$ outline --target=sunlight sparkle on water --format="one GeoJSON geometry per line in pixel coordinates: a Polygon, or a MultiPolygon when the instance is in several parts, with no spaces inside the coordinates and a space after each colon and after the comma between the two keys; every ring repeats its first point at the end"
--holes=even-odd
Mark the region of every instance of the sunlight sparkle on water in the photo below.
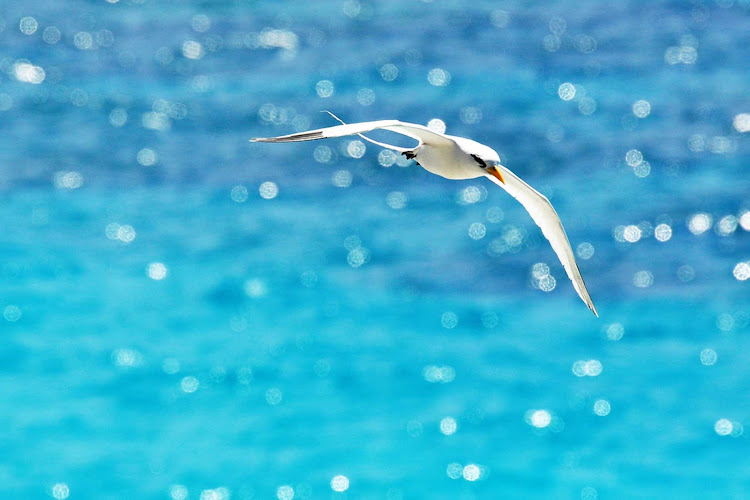
{"type": "Polygon", "coordinates": [[[633,277],[633,283],[636,287],[641,288],[646,288],[650,287],[653,283],[654,279],[653,275],[650,271],[646,270],[642,270],[635,273],[633,277]]]}
{"type": "Polygon", "coordinates": [[[743,133],[750,132],[750,113],[740,113],[735,116],[733,120],[733,126],[738,132],[743,133]]]}
{"type": "Polygon", "coordinates": [[[446,129],[446,125],[444,121],[438,118],[433,118],[427,123],[427,127],[431,130],[438,133],[444,133],[446,129]]]}
{"type": "Polygon", "coordinates": [[[641,239],[642,233],[639,227],[635,225],[629,225],[624,228],[623,232],[623,236],[624,240],[631,243],[635,243],[641,239]]]}
{"type": "Polygon", "coordinates": [[[248,191],[246,187],[242,185],[238,185],[233,187],[231,191],[230,196],[232,200],[238,203],[243,203],[247,200],[249,195],[248,191]]]}
{"type": "Polygon", "coordinates": [[[319,97],[324,98],[328,98],[332,96],[334,92],[334,84],[329,80],[322,80],[316,83],[316,92],[319,97]]]}
{"type": "Polygon", "coordinates": [[[46,75],[45,71],[42,67],[33,65],[27,61],[17,61],[14,66],[14,71],[15,77],[18,81],[33,84],[41,84],[45,79],[46,75]]]}
{"type": "Polygon", "coordinates": [[[337,187],[342,188],[347,188],[351,186],[353,180],[353,176],[351,172],[347,170],[343,169],[334,172],[332,176],[332,184],[337,187]]]}
{"type": "Polygon", "coordinates": [[[726,436],[732,433],[733,425],[731,421],[727,419],[723,418],[718,420],[717,420],[714,426],[714,429],[717,434],[721,436],[726,436]]]}
{"type": "Polygon", "coordinates": [[[452,417],[446,417],[440,420],[440,429],[441,433],[447,436],[452,435],[457,431],[458,427],[457,421],[452,417]]]}
{"type": "Polygon", "coordinates": [[[158,157],[155,151],[149,148],[142,148],[137,154],[137,162],[143,166],[151,166],[155,165],[158,161],[158,157]]]}
{"type": "Polygon", "coordinates": [[[451,75],[448,71],[441,68],[435,68],[430,70],[427,77],[430,84],[437,87],[441,87],[448,86],[451,81],[451,75]]]}
{"type": "Polygon", "coordinates": [[[688,220],[688,230],[695,235],[699,235],[704,233],[710,229],[712,225],[712,219],[710,215],[706,213],[699,213],[691,216],[688,220]]]}
{"type": "Polygon", "coordinates": [[[717,235],[725,237],[732,234],[736,231],[739,222],[736,216],[732,215],[726,215],[719,220],[714,228],[717,235]]]}
{"type": "Polygon", "coordinates": [[[174,485],[170,486],[170,496],[171,500],[187,500],[189,493],[188,488],[183,485],[179,484],[174,485]]]}
{"type": "Polygon", "coordinates": [[[22,311],[18,306],[14,305],[9,305],[4,308],[3,315],[6,321],[11,322],[17,322],[22,316],[22,311]]]}
{"type": "Polygon", "coordinates": [[[342,475],[337,475],[332,478],[330,484],[333,491],[338,492],[342,492],[346,491],[349,487],[350,482],[346,476],[342,475]]]}
{"type": "Polygon", "coordinates": [[[485,216],[490,223],[496,224],[501,222],[504,218],[504,212],[500,207],[494,206],[488,209],[485,216]]]}
{"type": "Polygon", "coordinates": [[[463,472],[463,467],[460,463],[454,462],[449,464],[446,468],[446,474],[449,478],[454,479],[461,479],[463,472]]]}
{"type": "Polygon", "coordinates": [[[423,426],[421,422],[417,420],[410,420],[407,424],[406,429],[410,437],[417,438],[423,435],[423,426]]]}
{"type": "Polygon", "coordinates": [[[609,401],[604,399],[600,399],[595,402],[593,408],[594,413],[599,416],[606,416],[610,413],[611,407],[609,401]]]}
{"type": "Polygon", "coordinates": [[[128,368],[140,366],[143,362],[143,356],[138,350],[123,348],[121,349],[117,349],[113,351],[111,356],[112,360],[117,367],[128,368]]]}
{"type": "Polygon", "coordinates": [[[748,262],[740,262],[735,265],[733,269],[733,275],[737,281],[745,281],[750,279],[750,261],[748,262]]]}
{"type": "Polygon", "coordinates": [[[423,376],[426,381],[432,383],[449,383],[453,381],[455,377],[455,369],[449,366],[443,366],[429,365],[424,367],[423,372],[423,376]]]}
{"type": "Polygon", "coordinates": [[[661,223],[655,227],[654,231],[654,235],[657,240],[661,242],[665,242],[672,238],[672,229],[669,225],[665,223],[661,223]]]}
{"type": "Polygon", "coordinates": [[[677,269],[676,274],[679,280],[685,283],[692,281],[695,277],[695,272],[692,266],[688,265],[682,265],[677,269]]]}
{"type": "Polygon", "coordinates": [[[456,313],[449,311],[443,313],[441,317],[441,324],[444,328],[449,329],[455,328],[458,323],[458,317],[456,313]]]}
{"type": "Polygon", "coordinates": [[[572,367],[572,372],[578,377],[590,376],[595,377],[601,374],[603,370],[603,366],[600,361],[593,359],[595,360],[587,360],[589,361],[580,360],[575,362],[572,367]]]}
{"type": "Polygon", "coordinates": [[[279,388],[273,387],[268,389],[265,393],[265,398],[268,404],[272,406],[276,406],[276,405],[280,404],[283,398],[283,393],[279,388]]]}
{"type": "Polygon", "coordinates": [[[398,191],[394,191],[389,193],[386,197],[386,202],[389,207],[395,210],[399,210],[405,208],[408,202],[408,198],[406,194],[402,192],[398,191]]]}
{"type": "Polygon", "coordinates": [[[333,150],[328,146],[324,145],[320,145],[315,148],[313,153],[313,157],[317,163],[327,163],[331,161],[333,156],[333,150]]]}
{"type": "Polygon", "coordinates": [[[548,410],[545,410],[530,410],[528,411],[525,419],[528,424],[536,428],[545,428],[549,426],[552,420],[552,416],[548,410]]]}
{"type": "Polygon", "coordinates": [[[386,168],[390,167],[395,164],[398,158],[395,152],[388,150],[382,150],[378,155],[378,162],[381,166],[386,168]]]}
{"type": "Polygon", "coordinates": [[[122,127],[126,123],[128,118],[126,109],[120,108],[114,108],[109,115],[109,121],[112,126],[117,127],[122,127]]]}
{"type": "Polygon", "coordinates": [[[379,71],[382,79],[387,82],[391,82],[397,78],[399,74],[399,70],[395,65],[391,63],[387,63],[380,67],[379,71]]]}
{"type": "Polygon", "coordinates": [[[700,360],[703,365],[707,366],[711,366],[715,364],[718,358],[717,352],[710,348],[705,348],[700,353],[700,360]]]}
{"type": "Polygon", "coordinates": [[[620,323],[614,323],[606,326],[606,335],[607,339],[613,341],[617,341],[621,340],[623,336],[625,331],[624,326],[620,323]]]}
{"type": "Polygon", "coordinates": [[[154,280],[163,280],[167,275],[168,271],[166,267],[163,263],[159,262],[155,262],[149,264],[147,268],[147,273],[148,277],[154,280]]]}
{"type": "Polygon", "coordinates": [[[558,89],[558,95],[561,99],[565,101],[569,101],[573,99],[576,95],[576,87],[571,83],[567,82],[560,85],[558,89]]]}
{"type": "Polygon", "coordinates": [[[261,197],[265,199],[272,199],[276,197],[279,193],[279,189],[276,183],[270,181],[266,181],[261,184],[259,188],[259,192],[261,197]]]}
{"type": "Polygon", "coordinates": [[[183,392],[188,393],[193,393],[198,390],[200,384],[197,378],[193,376],[186,376],[180,381],[180,386],[183,392]]]}
{"type": "Polygon", "coordinates": [[[468,234],[472,239],[477,240],[481,239],[485,236],[486,232],[486,228],[483,223],[476,222],[471,224],[468,230],[468,234]]]}
{"type": "Polygon", "coordinates": [[[475,124],[479,122],[482,118],[482,111],[477,107],[465,107],[460,110],[460,120],[465,124],[475,124]]]}
{"type": "Polygon", "coordinates": [[[19,28],[22,33],[26,35],[32,35],[37,31],[38,27],[38,23],[35,18],[28,16],[21,19],[19,23],[19,28]]]}
{"type": "Polygon", "coordinates": [[[643,155],[640,151],[635,149],[631,149],[626,153],[625,158],[627,164],[631,167],[636,167],[642,163],[644,159],[643,155]]]}
{"type": "Polygon", "coordinates": [[[278,500],[293,500],[295,493],[293,488],[289,485],[281,485],[277,490],[276,496],[278,500]]]}
{"type": "Polygon", "coordinates": [[[598,500],[598,493],[596,489],[592,487],[588,486],[581,489],[580,500],[598,500]]]}
{"type": "Polygon", "coordinates": [[[473,464],[468,464],[463,468],[462,475],[465,480],[473,482],[480,478],[480,469],[477,465],[473,464]]]}
{"type": "Polygon", "coordinates": [[[635,116],[639,118],[645,118],[650,114],[651,110],[651,106],[649,102],[645,100],[637,100],[633,105],[632,109],[635,116]]]}
{"type": "Polygon", "coordinates": [[[348,143],[346,150],[347,154],[351,157],[356,159],[360,158],[365,155],[366,150],[366,146],[362,141],[358,140],[353,140],[348,143]]]}
{"type": "Polygon", "coordinates": [[[594,256],[595,250],[594,246],[588,242],[583,242],[577,246],[576,253],[578,257],[584,260],[587,260],[594,256]]]}
{"type": "Polygon", "coordinates": [[[59,171],[54,174],[53,180],[54,184],[57,189],[75,189],[79,188],[83,185],[84,181],[83,175],[79,172],[73,171],[59,171]]]}
{"type": "Polygon", "coordinates": [[[202,58],[205,54],[203,46],[199,42],[192,40],[187,40],[182,45],[182,53],[185,58],[194,60],[202,58]]]}
{"type": "Polygon", "coordinates": [[[70,489],[66,483],[56,483],[52,488],[52,497],[58,500],[63,500],[68,498],[70,493],[70,489]]]}
{"type": "Polygon", "coordinates": [[[48,26],[50,27],[45,28],[42,35],[43,40],[48,44],[53,45],[59,42],[61,38],[61,32],[57,27],[53,26],[48,26]]]}
{"type": "Polygon", "coordinates": [[[746,231],[750,231],[750,210],[749,210],[742,213],[739,219],[739,225],[746,231]]]}

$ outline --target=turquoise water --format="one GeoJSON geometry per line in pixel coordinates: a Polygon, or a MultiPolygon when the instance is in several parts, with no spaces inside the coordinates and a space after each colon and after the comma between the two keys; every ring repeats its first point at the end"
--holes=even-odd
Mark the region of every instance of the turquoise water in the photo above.
{"type": "Polygon", "coordinates": [[[749,498],[750,479],[747,444],[750,311],[750,96],[747,91],[750,9],[748,1],[627,3],[407,2],[43,2],[36,0],[0,5],[0,336],[0,491],[7,498],[305,499],[654,498],[749,498]],[[495,147],[506,165],[550,197],[561,216],[601,318],[595,318],[580,301],[549,246],[521,206],[489,181],[445,181],[353,138],[301,144],[249,144],[248,139],[335,124],[323,108],[350,122],[392,118],[439,126],[495,147]]]}

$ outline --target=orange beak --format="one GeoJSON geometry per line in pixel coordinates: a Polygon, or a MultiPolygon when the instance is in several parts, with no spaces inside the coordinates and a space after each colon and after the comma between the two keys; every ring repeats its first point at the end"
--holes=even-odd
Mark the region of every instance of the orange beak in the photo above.
{"type": "Polygon", "coordinates": [[[486,171],[490,174],[498,179],[499,179],[502,184],[505,184],[504,178],[503,178],[502,174],[498,171],[496,167],[492,166],[486,169],[486,171]]]}

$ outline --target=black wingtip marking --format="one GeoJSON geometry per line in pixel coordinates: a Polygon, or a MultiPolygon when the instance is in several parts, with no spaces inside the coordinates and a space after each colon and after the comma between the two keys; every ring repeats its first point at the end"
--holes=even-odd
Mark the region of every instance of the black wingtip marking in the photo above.
{"type": "Polygon", "coordinates": [[[251,139],[251,142],[262,142],[275,143],[294,142],[315,140],[324,138],[323,133],[319,131],[314,132],[310,132],[286,136],[267,138],[257,138],[251,139]]]}

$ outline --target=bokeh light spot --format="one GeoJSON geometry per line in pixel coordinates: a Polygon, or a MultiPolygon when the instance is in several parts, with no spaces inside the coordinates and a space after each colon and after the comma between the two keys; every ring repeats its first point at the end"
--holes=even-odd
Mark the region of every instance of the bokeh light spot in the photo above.
{"type": "Polygon", "coordinates": [[[750,262],[739,262],[734,266],[733,271],[733,275],[737,281],[745,281],[750,279],[750,262]]]}
{"type": "Polygon", "coordinates": [[[270,181],[266,181],[261,184],[259,188],[259,192],[261,197],[265,199],[272,199],[276,197],[279,193],[279,189],[276,183],[270,181]]]}
{"type": "Polygon", "coordinates": [[[428,72],[428,81],[431,85],[439,87],[443,87],[449,85],[451,81],[451,74],[447,70],[440,68],[434,68],[428,72]]]}
{"type": "Polygon", "coordinates": [[[332,96],[334,92],[334,84],[329,80],[322,80],[316,83],[316,92],[319,97],[324,98],[328,98],[332,96]]]}
{"type": "Polygon", "coordinates": [[[338,492],[343,492],[348,490],[350,484],[349,480],[346,476],[342,475],[337,475],[332,478],[330,483],[333,491],[338,492]]]}
{"type": "Polygon", "coordinates": [[[613,341],[617,341],[621,340],[624,335],[625,330],[623,325],[620,323],[615,323],[608,325],[606,329],[606,333],[607,339],[613,341]]]}
{"type": "Polygon", "coordinates": [[[446,125],[444,121],[438,118],[433,118],[427,123],[427,127],[431,130],[440,134],[445,133],[446,129],[446,125]]]}
{"type": "Polygon", "coordinates": [[[281,403],[283,398],[283,392],[278,388],[274,387],[268,389],[265,393],[265,398],[268,404],[272,406],[275,406],[281,403]]]}
{"type": "Polygon", "coordinates": [[[469,235],[472,239],[477,240],[481,239],[485,236],[486,232],[486,228],[483,223],[475,222],[470,225],[468,232],[469,235]]]}
{"type": "Polygon", "coordinates": [[[148,277],[154,280],[162,280],[166,278],[168,271],[166,267],[163,263],[159,262],[155,262],[148,265],[147,269],[147,273],[148,277]]]}
{"type": "Polygon", "coordinates": [[[52,496],[57,500],[63,500],[68,498],[70,494],[69,486],[65,483],[56,483],[52,488],[52,496]]]}
{"type": "Polygon", "coordinates": [[[646,288],[650,287],[653,283],[654,279],[653,275],[650,271],[646,270],[642,270],[635,273],[633,277],[633,283],[636,287],[641,288],[646,288]]]}
{"type": "Polygon", "coordinates": [[[706,213],[699,213],[691,216],[688,220],[688,230],[695,235],[699,235],[704,233],[710,229],[712,225],[712,219],[710,215],[706,213]]]}
{"type": "Polygon", "coordinates": [[[449,329],[455,328],[458,323],[458,315],[453,312],[449,311],[443,313],[441,317],[441,324],[444,328],[449,329]]]}
{"type": "Polygon", "coordinates": [[[606,416],[610,413],[611,407],[610,402],[604,399],[600,399],[595,402],[593,408],[594,413],[599,416],[606,416]]]}
{"type": "Polygon", "coordinates": [[[714,429],[717,434],[721,436],[726,436],[732,433],[733,425],[731,421],[727,419],[723,418],[718,420],[717,420],[714,426],[714,429]]]}
{"type": "Polygon", "coordinates": [[[649,102],[645,100],[637,100],[633,105],[632,109],[635,116],[639,118],[645,118],[650,114],[651,110],[651,106],[649,102]]]}
{"type": "Polygon", "coordinates": [[[238,185],[233,187],[231,191],[230,196],[233,201],[237,203],[243,203],[247,200],[249,195],[248,191],[246,187],[242,185],[238,185]]]}
{"type": "Polygon", "coordinates": [[[700,353],[700,360],[703,365],[707,366],[711,366],[715,364],[718,358],[716,351],[710,348],[705,348],[700,353]]]}
{"type": "Polygon", "coordinates": [[[281,485],[277,490],[276,495],[278,500],[293,500],[295,495],[294,489],[289,485],[281,485]]]}
{"type": "Polygon", "coordinates": [[[440,420],[440,429],[441,433],[447,436],[454,434],[457,431],[458,427],[457,421],[452,417],[446,417],[440,420]]]}
{"type": "Polygon", "coordinates": [[[38,23],[36,19],[32,17],[28,16],[21,19],[19,23],[19,28],[22,33],[26,35],[30,35],[35,33],[38,28],[38,23]]]}
{"type": "Polygon", "coordinates": [[[17,322],[22,316],[22,311],[18,306],[14,305],[7,305],[3,311],[3,315],[6,321],[11,322],[17,322]]]}
{"type": "Polygon", "coordinates": [[[571,83],[567,82],[562,84],[558,87],[558,95],[562,100],[566,101],[570,101],[575,97],[576,93],[576,87],[571,83]]]}
{"type": "Polygon", "coordinates": [[[181,379],[180,386],[182,391],[188,394],[196,392],[199,388],[200,384],[197,378],[193,376],[187,376],[181,379]]]}

